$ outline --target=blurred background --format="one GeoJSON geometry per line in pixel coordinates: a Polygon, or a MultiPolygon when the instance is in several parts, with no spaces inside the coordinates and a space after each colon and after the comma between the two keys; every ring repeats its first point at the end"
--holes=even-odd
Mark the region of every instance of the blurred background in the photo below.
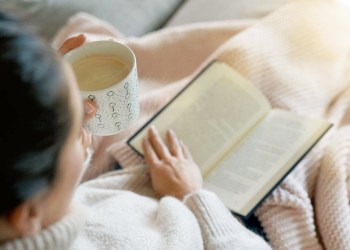
{"type": "Polygon", "coordinates": [[[78,12],[86,12],[96,16],[110,23],[126,36],[139,36],[165,27],[174,26],[190,23],[232,19],[259,19],[289,1],[287,0],[185,0],[0,0],[0,9],[3,9],[15,11],[29,22],[34,24],[39,33],[49,40],[67,20],[72,15],[78,12]]]}

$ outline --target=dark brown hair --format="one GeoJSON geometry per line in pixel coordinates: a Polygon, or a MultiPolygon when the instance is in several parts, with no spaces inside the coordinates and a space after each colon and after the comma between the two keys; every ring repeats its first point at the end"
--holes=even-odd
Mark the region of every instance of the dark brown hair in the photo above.
{"type": "Polygon", "coordinates": [[[71,120],[68,105],[66,84],[64,84],[59,60],[49,45],[43,42],[20,21],[12,16],[0,12],[0,103],[1,107],[0,138],[1,147],[0,154],[1,163],[0,168],[0,216],[10,211],[24,201],[30,198],[40,191],[48,187],[54,180],[60,151],[68,135],[71,120]]]}

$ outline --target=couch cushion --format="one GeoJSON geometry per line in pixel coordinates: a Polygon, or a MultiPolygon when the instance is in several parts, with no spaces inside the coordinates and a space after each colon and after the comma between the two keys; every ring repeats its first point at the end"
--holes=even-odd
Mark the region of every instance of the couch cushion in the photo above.
{"type": "Polygon", "coordinates": [[[217,20],[240,19],[255,19],[260,18],[264,16],[279,7],[288,2],[290,0],[220,0],[187,0],[180,8],[176,13],[168,22],[165,26],[173,26],[197,22],[213,21],[217,20]]]}
{"type": "MultiPolygon", "coordinates": [[[[114,26],[125,35],[134,36],[138,36],[154,30],[162,26],[172,14],[173,12],[184,0],[141,0],[143,1],[135,0],[73,0],[16,0],[16,7],[19,7],[19,2],[23,2],[22,9],[25,9],[25,14],[27,20],[37,25],[40,33],[47,38],[51,38],[55,33],[65,22],[74,13],[82,11],[90,13],[108,22],[114,26]],[[30,1],[34,5],[38,2],[44,2],[39,6],[31,6],[30,1]],[[30,8],[32,7],[39,7],[35,10],[30,8]]],[[[0,4],[5,5],[8,0],[0,0],[0,4]]]]}

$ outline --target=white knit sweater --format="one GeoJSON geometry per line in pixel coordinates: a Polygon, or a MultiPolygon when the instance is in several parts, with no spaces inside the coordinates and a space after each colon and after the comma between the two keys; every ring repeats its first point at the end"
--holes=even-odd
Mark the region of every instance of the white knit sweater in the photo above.
{"type": "Polygon", "coordinates": [[[213,193],[201,190],[187,196],[183,202],[171,197],[165,197],[158,200],[152,189],[149,175],[146,167],[142,166],[125,170],[111,172],[91,181],[87,182],[79,187],[76,194],[76,200],[85,206],[86,222],[79,236],[75,238],[82,226],[82,212],[76,209],[66,218],[32,238],[19,239],[1,246],[0,249],[13,250],[67,249],[72,244],[71,249],[85,250],[120,249],[141,250],[152,249],[179,249],[183,250],[210,249],[271,249],[266,242],[248,230],[237,221],[213,193]]]}

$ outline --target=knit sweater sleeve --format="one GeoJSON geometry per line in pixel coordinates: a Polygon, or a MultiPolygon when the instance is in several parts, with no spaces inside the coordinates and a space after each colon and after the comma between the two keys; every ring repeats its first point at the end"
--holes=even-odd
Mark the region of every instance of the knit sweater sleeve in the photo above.
{"type": "Polygon", "coordinates": [[[186,196],[183,201],[186,206],[191,210],[197,219],[200,226],[205,248],[206,250],[245,249],[255,249],[253,250],[272,249],[262,238],[245,228],[228,210],[214,193],[204,190],[200,190],[186,196]]]}

